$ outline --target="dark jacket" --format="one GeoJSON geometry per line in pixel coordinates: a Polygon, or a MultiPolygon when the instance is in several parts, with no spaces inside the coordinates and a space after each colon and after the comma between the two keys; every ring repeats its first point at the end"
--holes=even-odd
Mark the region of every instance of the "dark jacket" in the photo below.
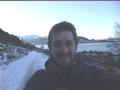
{"type": "Polygon", "coordinates": [[[75,63],[71,68],[67,69],[62,68],[55,63],[52,59],[48,59],[48,60],[45,65],[46,69],[45,70],[41,70],[37,71],[27,83],[24,89],[25,90],[120,90],[120,77],[119,75],[115,75],[110,73],[107,73],[106,71],[96,68],[98,67],[93,66],[89,66],[84,64],[84,63],[81,58],[77,56],[75,59],[75,63]]]}

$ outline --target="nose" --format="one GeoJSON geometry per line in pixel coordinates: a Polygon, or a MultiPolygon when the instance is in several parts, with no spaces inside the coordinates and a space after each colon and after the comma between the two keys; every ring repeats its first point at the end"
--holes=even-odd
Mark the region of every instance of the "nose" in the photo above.
{"type": "Polygon", "coordinates": [[[65,54],[68,53],[68,48],[64,45],[63,44],[60,50],[62,51],[60,52],[65,54]]]}

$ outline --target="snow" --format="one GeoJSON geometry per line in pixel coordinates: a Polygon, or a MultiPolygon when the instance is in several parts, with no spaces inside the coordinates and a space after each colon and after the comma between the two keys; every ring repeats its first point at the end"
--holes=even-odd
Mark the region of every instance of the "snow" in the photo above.
{"type": "Polygon", "coordinates": [[[30,38],[35,39],[40,38],[40,36],[36,35],[27,35],[25,36],[19,36],[20,39],[32,39],[30,38]]]}
{"type": "Polygon", "coordinates": [[[25,85],[25,84],[30,77],[38,70],[40,69],[44,69],[44,67],[45,69],[44,64],[48,58],[48,56],[44,55],[46,54],[35,52],[37,51],[30,51],[28,55],[22,58],[11,63],[7,65],[3,65],[0,67],[1,69],[2,76],[1,80],[2,78],[1,82],[2,80],[1,90],[23,90],[23,89],[25,85]]]}

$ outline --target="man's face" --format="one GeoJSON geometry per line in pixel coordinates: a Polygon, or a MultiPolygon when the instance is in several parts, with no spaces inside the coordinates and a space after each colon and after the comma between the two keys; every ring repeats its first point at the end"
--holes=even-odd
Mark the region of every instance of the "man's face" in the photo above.
{"type": "Polygon", "coordinates": [[[75,55],[76,51],[75,41],[74,41],[73,37],[72,32],[68,31],[62,31],[58,33],[54,33],[52,36],[52,38],[50,48],[50,52],[53,59],[56,63],[63,67],[68,67],[73,63],[73,59],[75,55]]]}

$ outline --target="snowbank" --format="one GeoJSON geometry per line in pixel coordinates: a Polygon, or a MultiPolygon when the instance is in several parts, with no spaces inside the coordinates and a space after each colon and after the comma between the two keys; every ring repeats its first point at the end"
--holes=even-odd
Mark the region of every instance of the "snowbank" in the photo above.
{"type": "Polygon", "coordinates": [[[1,90],[22,90],[24,88],[25,84],[30,77],[39,69],[44,69],[44,67],[45,69],[44,64],[48,58],[48,56],[44,55],[44,54],[33,51],[31,52],[29,52],[29,54],[21,59],[15,61],[11,63],[6,66],[4,65],[3,67],[3,65],[0,67],[2,71],[1,70],[2,75],[1,82],[2,80],[1,90]]]}
{"type": "Polygon", "coordinates": [[[21,47],[13,45],[6,44],[2,44],[2,47],[0,49],[0,59],[1,65],[6,64],[7,64],[12,61],[16,60],[23,57],[28,54],[28,52],[32,51],[29,49],[28,49],[21,47]]]}

